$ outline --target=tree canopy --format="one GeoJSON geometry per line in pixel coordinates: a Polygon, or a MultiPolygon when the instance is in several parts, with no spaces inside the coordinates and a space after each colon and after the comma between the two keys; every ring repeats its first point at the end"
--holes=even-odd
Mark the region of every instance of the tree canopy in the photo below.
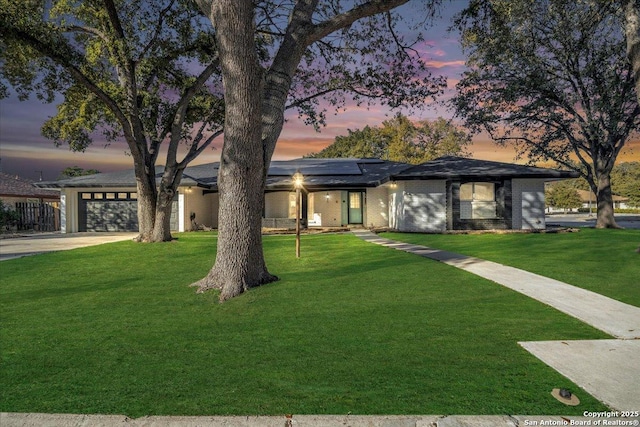
{"type": "Polygon", "coordinates": [[[138,187],[138,216],[141,241],[170,240],[169,217],[173,197],[185,167],[209,146],[222,129],[224,107],[221,92],[214,31],[189,0],[167,0],[155,2],[140,0],[93,0],[78,2],[67,0],[40,1],[34,0],[0,0],[0,61],[0,95],[7,96],[10,85],[23,100],[32,93],[45,102],[55,102],[58,94],[63,96],[56,114],[43,125],[42,134],[58,144],[68,144],[74,151],[83,151],[93,140],[96,132],[101,132],[107,142],[123,138],[127,142],[134,165],[138,187]],[[157,186],[155,167],[161,152],[166,153],[164,175],[157,186]],[[184,149],[182,159],[178,155],[180,146],[184,149]]]}
{"type": "Polygon", "coordinates": [[[552,207],[564,209],[564,210],[578,208],[582,206],[582,201],[576,187],[569,181],[565,180],[553,183],[547,187],[545,194],[545,203],[547,207],[552,207]]]}
{"type": "Polygon", "coordinates": [[[369,157],[413,164],[419,164],[445,155],[468,156],[466,149],[471,143],[471,137],[462,130],[454,125],[450,121],[440,117],[434,121],[422,121],[415,123],[411,121],[405,116],[400,114],[391,119],[383,122],[381,127],[371,127],[367,126],[361,130],[348,130],[348,135],[336,137],[334,143],[317,153],[310,154],[309,157],[320,157],[324,158],[343,157],[365,158],[369,157]]]}
{"type": "Polygon", "coordinates": [[[100,171],[93,169],[85,169],[78,166],[70,166],[62,170],[60,175],[60,179],[64,179],[76,177],[81,176],[91,175],[100,173],[100,171]]]}
{"type": "Polygon", "coordinates": [[[616,165],[612,171],[611,177],[613,193],[628,198],[629,200],[628,204],[633,207],[640,208],[640,162],[627,162],[616,165]]]}
{"type": "Polygon", "coordinates": [[[476,131],[485,130],[499,144],[512,144],[533,162],[553,160],[582,174],[598,198],[598,227],[615,227],[610,184],[610,173],[620,151],[630,136],[640,130],[640,109],[635,91],[634,74],[626,53],[624,14],[619,2],[546,0],[542,1],[472,0],[468,8],[457,18],[456,25],[461,30],[463,43],[467,53],[469,69],[457,86],[458,92],[453,103],[457,114],[465,118],[467,126],[476,131]],[[579,167],[574,166],[573,159],[579,159],[579,167]]]}

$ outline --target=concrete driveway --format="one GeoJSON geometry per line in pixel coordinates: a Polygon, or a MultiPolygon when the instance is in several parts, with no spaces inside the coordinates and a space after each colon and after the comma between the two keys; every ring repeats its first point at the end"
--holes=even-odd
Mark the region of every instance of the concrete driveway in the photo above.
{"type": "Polygon", "coordinates": [[[100,232],[102,233],[87,232],[83,233],[70,233],[66,234],[56,233],[48,233],[29,235],[31,236],[4,238],[0,239],[0,261],[18,258],[42,253],[73,249],[77,248],[97,245],[107,243],[133,239],[138,234],[129,232],[119,233],[100,232]]]}

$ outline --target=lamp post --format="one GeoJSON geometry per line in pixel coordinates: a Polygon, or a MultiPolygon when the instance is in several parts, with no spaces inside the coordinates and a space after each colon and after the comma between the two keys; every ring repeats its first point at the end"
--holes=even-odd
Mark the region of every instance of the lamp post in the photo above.
{"type": "Polygon", "coordinates": [[[304,177],[299,170],[293,175],[293,182],[296,189],[296,258],[300,258],[300,230],[301,198],[301,189],[304,181],[304,177]]]}

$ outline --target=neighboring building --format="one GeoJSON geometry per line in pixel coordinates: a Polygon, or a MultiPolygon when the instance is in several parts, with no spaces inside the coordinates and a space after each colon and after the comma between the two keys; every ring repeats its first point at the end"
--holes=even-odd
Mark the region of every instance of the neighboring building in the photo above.
{"type": "Polygon", "coordinates": [[[6,204],[15,207],[16,203],[24,202],[31,203],[48,203],[56,205],[60,199],[60,192],[56,190],[49,190],[36,187],[32,181],[12,175],[0,172],[0,198],[6,204]]]}
{"type": "MultiPolygon", "coordinates": [[[[576,190],[579,195],[582,202],[582,208],[588,209],[590,208],[595,209],[597,206],[597,202],[596,195],[592,191],[582,190],[576,190]]],[[[614,207],[614,209],[625,209],[630,207],[627,204],[629,200],[628,198],[616,195],[612,195],[614,207]]]]}
{"type": "Polygon", "coordinates": [[[13,175],[0,172],[0,198],[5,206],[7,206],[18,213],[18,219],[7,227],[7,229],[22,230],[55,231],[60,229],[59,215],[60,191],[43,189],[36,187],[32,181],[13,175]]]}
{"type": "MultiPolygon", "coordinates": [[[[540,229],[545,227],[544,208],[544,181],[576,177],[574,172],[447,156],[419,165],[412,165],[375,159],[300,159],[288,161],[273,161],[268,172],[263,225],[267,227],[288,227],[294,224],[296,200],[292,177],[297,170],[304,175],[304,196],[302,200],[302,217],[308,227],[333,227],[346,226],[389,227],[400,231],[433,232],[467,229],[540,229]]],[[[137,230],[136,202],[137,198],[133,171],[91,175],[37,185],[48,188],[61,188],[63,232],[90,231],[122,231],[137,230]]],[[[218,162],[186,168],[175,199],[172,217],[172,231],[190,231],[193,215],[198,224],[213,228],[218,226],[218,195],[217,182],[218,162]]]]}

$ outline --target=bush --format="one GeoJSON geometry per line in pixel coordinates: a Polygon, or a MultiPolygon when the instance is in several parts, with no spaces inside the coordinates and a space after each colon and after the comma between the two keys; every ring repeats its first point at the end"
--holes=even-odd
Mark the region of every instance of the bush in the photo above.
{"type": "Polygon", "coordinates": [[[0,229],[4,231],[5,230],[9,230],[10,227],[15,225],[19,218],[19,213],[17,212],[9,205],[0,200],[0,229]]]}
{"type": "MultiPolygon", "coordinates": [[[[614,208],[614,213],[618,214],[622,213],[629,214],[640,214],[640,208],[614,208]]],[[[589,208],[579,208],[578,211],[580,213],[587,213],[589,212],[589,208]]],[[[597,214],[597,208],[593,207],[592,209],[591,207],[591,213],[597,214]]]]}

